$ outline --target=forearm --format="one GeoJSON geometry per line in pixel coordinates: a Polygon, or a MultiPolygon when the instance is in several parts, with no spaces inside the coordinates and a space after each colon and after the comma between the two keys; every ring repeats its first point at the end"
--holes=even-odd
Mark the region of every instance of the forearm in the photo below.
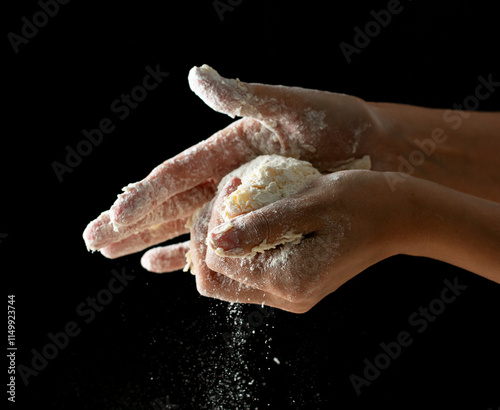
{"type": "Polygon", "coordinates": [[[451,110],[431,109],[407,105],[386,103],[368,103],[378,120],[380,131],[379,139],[371,142],[373,151],[377,150],[376,143],[386,152],[379,155],[385,156],[384,160],[375,163],[374,169],[384,171],[397,171],[417,177],[427,179],[463,192],[500,202],[500,162],[498,158],[500,151],[500,113],[455,111],[451,110]]]}
{"type": "Polygon", "coordinates": [[[410,178],[409,183],[404,185],[399,193],[408,212],[405,217],[408,228],[401,234],[405,237],[398,244],[404,244],[399,253],[403,253],[437,259],[463,268],[494,281],[500,284],[500,204],[447,188],[431,182],[415,178],[410,178]]]}

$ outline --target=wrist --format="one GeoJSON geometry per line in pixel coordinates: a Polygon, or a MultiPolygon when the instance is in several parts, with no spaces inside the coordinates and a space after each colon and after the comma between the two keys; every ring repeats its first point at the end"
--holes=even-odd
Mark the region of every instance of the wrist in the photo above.
{"type": "Polygon", "coordinates": [[[335,191],[335,196],[345,198],[348,204],[353,207],[349,212],[361,217],[354,220],[357,226],[353,225],[353,231],[360,232],[361,236],[355,238],[356,246],[360,246],[368,251],[367,259],[373,264],[379,261],[397,254],[411,253],[416,242],[420,243],[420,239],[416,240],[415,234],[418,230],[418,211],[419,207],[417,194],[411,182],[407,182],[407,176],[403,177],[400,173],[388,172],[377,172],[361,170],[354,170],[350,171],[339,171],[345,173],[348,189],[346,193],[335,191]],[[392,189],[391,183],[394,178],[404,178],[405,182],[397,185],[397,189],[392,189]],[[363,198],[361,202],[358,198],[363,198]]]}
{"type": "Polygon", "coordinates": [[[392,244],[392,253],[432,258],[449,263],[499,282],[498,267],[500,263],[500,254],[499,250],[500,236],[498,229],[500,225],[500,204],[451,189],[435,183],[417,178],[410,177],[397,188],[398,203],[402,208],[396,221],[392,244]]]}
{"type": "Polygon", "coordinates": [[[457,190],[488,199],[499,201],[500,196],[492,187],[495,181],[499,181],[496,155],[500,146],[500,140],[496,131],[500,125],[500,117],[499,113],[453,111],[390,103],[378,103],[368,102],[367,106],[375,126],[375,132],[365,142],[366,153],[372,156],[373,170],[401,172],[407,175],[428,180],[457,190]],[[460,124],[450,122],[452,118],[461,118],[460,124]]]}
{"type": "Polygon", "coordinates": [[[401,122],[400,115],[397,109],[397,104],[393,104],[365,102],[365,106],[371,121],[373,131],[360,142],[358,152],[361,155],[370,155],[372,163],[372,170],[377,171],[390,171],[394,172],[398,171],[399,157],[411,152],[412,144],[410,143],[412,134],[410,127],[401,122]]]}
{"type": "Polygon", "coordinates": [[[384,177],[393,199],[387,214],[392,215],[390,227],[390,250],[392,255],[401,254],[405,254],[415,256],[427,256],[427,247],[429,243],[429,237],[432,236],[430,220],[427,215],[432,212],[429,206],[432,202],[431,193],[423,187],[431,182],[422,180],[397,172],[385,172],[384,177]],[[397,185],[394,181],[398,181],[397,185]]]}
{"type": "Polygon", "coordinates": [[[419,249],[425,242],[426,232],[422,231],[421,217],[422,201],[422,194],[419,190],[419,187],[414,182],[417,178],[412,178],[398,172],[382,172],[377,173],[380,177],[381,184],[378,188],[381,198],[379,208],[379,213],[381,216],[377,227],[379,234],[382,256],[385,258],[399,254],[415,255],[419,253],[419,249]]]}

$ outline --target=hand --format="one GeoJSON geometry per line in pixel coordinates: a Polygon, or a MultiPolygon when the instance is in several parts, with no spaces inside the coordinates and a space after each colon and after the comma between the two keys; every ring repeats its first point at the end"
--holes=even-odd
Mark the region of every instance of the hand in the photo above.
{"type": "MultiPolygon", "coordinates": [[[[278,154],[297,157],[309,161],[322,172],[340,167],[351,159],[371,155],[373,169],[381,168],[384,157],[383,153],[376,153],[370,146],[378,132],[378,123],[369,105],[359,98],[327,92],[290,87],[243,83],[238,80],[224,79],[208,66],[191,69],[189,80],[192,90],[214,109],[225,114],[243,117],[218,133],[159,165],[144,180],[126,187],[111,209],[89,224],[84,233],[84,238],[90,250],[100,250],[103,255],[112,258],[136,252],[187,232],[185,222],[192,213],[213,197],[217,184],[222,177],[234,169],[261,154],[278,154]]],[[[184,264],[184,254],[188,249],[188,242],[174,246],[152,250],[143,257],[143,264],[148,270],[165,271],[180,269],[184,264]]]]}
{"type": "Polygon", "coordinates": [[[191,233],[191,257],[198,290],[203,295],[234,302],[265,304],[296,313],[304,313],[348,280],[373,264],[395,253],[395,242],[399,246],[407,241],[405,233],[408,220],[405,212],[397,212],[405,199],[397,193],[391,195],[382,173],[369,171],[342,171],[319,177],[304,191],[247,214],[232,219],[232,229],[216,235],[213,231],[223,220],[220,214],[223,199],[238,187],[240,182],[237,178],[231,179],[215,200],[205,208],[193,226],[191,233]],[[224,251],[238,250],[241,255],[247,254],[256,246],[262,243],[273,243],[289,231],[303,234],[305,238],[297,245],[286,244],[251,257],[218,256],[212,249],[222,247],[224,251]]]}
{"type": "Polygon", "coordinates": [[[457,191],[426,180],[410,177],[399,190],[392,192],[386,182],[387,173],[358,170],[336,172],[317,179],[304,191],[247,214],[231,219],[232,228],[221,232],[217,228],[223,221],[219,214],[223,199],[239,185],[239,179],[231,179],[216,199],[206,206],[191,230],[191,257],[199,292],[204,295],[234,302],[264,304],[297,313],[305,312],[344,283],[371,265],[392,255],[403,254],[434,258],[463,268],[500,284],[500,204],[457,191]],[[252,257],[237,257],[246,254],[261,243],[274,243],[286,233],[291,231],[305,236],[297,245],[286,244],[252,257]],[[222,248],[227,256],[220,256],[212,250],[222,248]]]}

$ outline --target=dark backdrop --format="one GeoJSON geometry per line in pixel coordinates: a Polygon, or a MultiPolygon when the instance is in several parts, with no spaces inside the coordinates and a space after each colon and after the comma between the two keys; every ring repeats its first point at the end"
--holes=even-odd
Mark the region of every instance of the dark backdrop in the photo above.
{"type": "MultiPolygon", "coordinates": [[[[159,276],[141,269],[138,254],[112,261],[86,251],[81,235],[87,223],[112,204],[122,186],[143,178],[154,166],[229,124],[231,119],[209,109],[188,89],[187,76],[190,67],[207,63],[226,76],[256,82],[302,86],[351,94],[368,100],[397,102],[434,107],[452,107],[474,92],[478,76],[498,78],[498,18],[492,8],[477,1],[401,1],[402,11],[347,63],[339,45],[344,42],[354,45],[355,26],[362,29],[375,18],[369,12],[387,8],[387,1],[355,2],[218,1],[134,2],[74,0],[51,10],[52,18],[37,14],[38,32],[25,28],[28,39],[15,38],[42,8],[36,1],[16,2],[8,12],[3,49],[7,53],[4,104],[5,124],[1,151],[4,180],[1,196],[0,250],[2,274],[8,278],[8,294],[16,294],[16,362],[17,368],[15,408],[93,409],[214,408],[330,409],[371,408],[453,408],[496,409],[499,404],[499,286],[465,271],[433,260],[398,256],[371,267],[302,316],[248,305],[240,309],[198,295],[191,274],[179,272],[159,276]],[[116,127],[86,156],[58,179],[52,163],[65,163],[66,146],[74,148],[84,139],[82,131],[94,129],[107,117],[116,127]],[[142,82],[147,66],[158,67],[169,75],[121,120],[111,109],[112,102],[142,82]],[[467,288],[432,321],[410,322],[413,314],[439,300],[447,282],[467,288]],[[126,285],[102,306],[90,307],[88,298],[105,297],[113,271],[125,275],[126,285]],[[395,343],[404,331],[411,335],[411,345],[397,349],[395,343]],[[351,376],[368,377],[357,395],[351,376]],[[393,347],[391,360],[383,360],[384,346],[393,347]],[[250,321],[249,332],[238,325],[238,320],[250,321]],[[377,359],[381,370],[370,367],[377,359]]],[[[493,95],[478,109],[499,110],[499,96],[493,95]]]]}

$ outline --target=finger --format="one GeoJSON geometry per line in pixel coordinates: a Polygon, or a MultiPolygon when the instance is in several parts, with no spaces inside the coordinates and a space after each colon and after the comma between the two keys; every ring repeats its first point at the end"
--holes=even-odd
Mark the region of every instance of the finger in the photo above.
{"type": "MultiPolygon", "coordinates": [[[[252,257],[234,258],[219,256],[207,249],[206,265],[209,269],[227,277],[268,294],[272,295],[280,300],[303,306],[314,304],[333,290],[324,286],[325,282],[332,283],[323,279],[324,275],[331,271],[330,266],[334,264],[337,253],[338,244],[334,241],[325,240],[323,236],[314,234],[296,243],[288,243],[271,250],[267,250],[263,253],[257,254],[252,257]]],[[[343,278],[342,272],[338,272],[339,280],[343,278]]]]}
{"type": "Polygon", "coordinates": [[[190,242],[190,272],[196,275],[200,270],[206,268],[205,259],[207,246],[206,245],[206,238],[207,230],[213,205],[215,201],[215,198],[206,204],[194,221],[190,230],[191,237],[190,242]]]}
{"type": "Polygon", "coordinates": [[[214,298],[235,303],[246,303],[269,306],[295,313],[305,313],[311,306],[308,304],[304,304],[292,302],[268,292],[263,291],[233,280],[229,277],[212,271],[205,265],[203,268],[199,269],[196,275],[196,283],[198,292],[203,296],[214,298]]]}
{"type": "MultiPolygon", "coordinates": [[[[263,301],[268,300],[262,291],[243,284],[233,280],[229,277],[210,270],[205,262],[207,248],[205,240],[210,219],[213,211],[214,205],[218,199],[223,198],[224,194],[222,194],[205,206],[191,228],[190,254],[191,260],[191,270],[195,275],[197,288],[200,294],[205,296],[233,302],[257,303],[262,304],[263,301]]],[[[224,188],[222,192],[226,193],[234,187],[238,181],[237,177],[234,181],[230,181],[224,188]]]]}
{"type": "Polygon", "coordinates": [[[134,224],[113,226],[110,216],[110,211],[106,211],[88,225],[84,232],[83,236],[88,250],[98,250],[148,228],[171,220],[185,218],[193,214],[193,212],[211,199],[216,192],[217,186],[213,180],[209,180],[189,190],[176,195],[166,201],[154,209],[134,224]]]}
{"type": "MultiPolygon", "coordinates": [[[[196,282],[198,291],[202,295],[232,302],[264,304],[297,313],[301,313],[306,311],[311,307],[308,305],[289,301],[269,292],[264,292],[258,288],[247,285],[240,281],[233,280],[230,276],[242,271],[242,266],[233,266],[233,272],[225,275],[220,274],[210,269],[207,265],[205,259],[207,255],[211,251],[207,251],[206,238],[209,222],[214,211],[214,205],[218,200],[219,202],[240,183],[239,178],[235,178],[227,183],[222,194],[205,206],[194,223],[191,232],[190,250],[192,267],[191,265],[192,272],[196,275],[196,282]]],[[[253,259],[219,258],[220,259],[229,259],[232,263],[244,261],[248,264],[253,264],[253,259]]],[[[244,280],[249,281],[248,268],[244,280]]],[[[256,267],[248,267],[251,271],[256,267]]],[[[265,271],[260,267],[259,272],[265,271]]]]}
{"type": "Polygon", "coordinates": [[[123,189],[124,193],[119,196],[111,208],[110,216],[113,223],[117,225],[128,225],[136,222],[170,197],[193,187],[210,177],[218,180],[231,171],[252,159],[257,155],[256,151],[247,141],[261,132],[263,128],[262,124],[252,120],[243,119],[235,122],[206,140],[201,142],[159,165],[143,180],[129,185],[123,189]]]}
{"type": "Polygon", "coordinates": [[[242,82],[238,79],[230,79],[220,76],[219,73],[208,65],[204,65],[200,67],[194,67],[189,71],[188,79],[191,90],[205,102],[209,106],[216,111],[226,114],[234,118],[235,116],[248,117],[260,120],[264,120],[267,118],[276,118],[283,114],[283,108],[285,108],[285,101],[295,92],[300,92],[298,88],[251,83],[246,83],[242,82]]]}
{"type": "MultiPolygon", "coordinates": [[[[223,209],[213,209],[210,228],[213,228],[212,223],[223,223],[210,231],[207,236],[206,264],[212,270],[223,274],[237,281],[258,289],[280,295],[281,289],[276,286],[276,274],[268,272],[275,269],[283,248],[274,253],[270,252],[279,245],[286,244],[299,243],[305,234],[312,232],[319,226],[313,222],[316,218],[311,218],[312,212],[310,204],[315,202],[305,200],[303,196],[292,196],[252,212],[232,219],[224,223],[223,219],[219,214],[223,209]]],[[[219,195],[216,202],[222,203],[224,198],[232,191],[227,189],[226,195],[219,195]]]]}
{"type": "Polygon", "coordinates": [[[220,256],[235,257],[247,256],[273,248],[280,244],[299,241],[304,234],[310,233],[319,228],[320,219],[313,216],[319,214],[313,209],[314,201],[310,201],[306,196],[299,194],[278,201],[249,213],[234,218],[214,228],[208,233],[207,242],[213,252],[220,256]]]}
{"type": "MultiPolygon", "coordinates": [[[[208,296],[209,292],[214,298],[218,287],[230,286],[234,289],[241,290],[238,284],[227,277],[228,278],[218,277],[217,273],[210,270],[205,262],[207,252],[206,237],[209,225],[214,218],[217,224],[222,219],[218,213],[218,209],[229,194],[234,191],[241,182],[239,178],[235,177],[230,180],[222,189],[220,194],[207,205],[203,209],[194,223],[191,229],[190,254],[192,266],[191,267],[192,271],[197,277],[197,285],[200,292],[208,296]]],[[[256,294],[260,294],[256,289],[256,294]]]]}
{"type": "Polygon", "coordinates": [[[186,254],[189,250],[189,240],[178,244],[161,247],[156,247],[145,252],[141,259],[141,265],[147,270],[151,272],[160,273],[171,272],[183,269],[186,264],[186,254]]]}
{"type": "Polygon", "coordinates": [[[242,82],[238,79],[228,79],[221,76],[213,69],[206,65],[191,68],[188,78],[190,87],[210,108],[233,117],[238,116],[251,118],[260,122],[275,135],[281,146],[287,151],[297,151],[296,154],[304,149],[308,152],[316,152],[316,147],[310,144],[316,133],[328,127],[324,120],[327,95],[331,93],[294,87],[279,86],[242,82]],[[302,134],[307,136],[306,141],[302,141],[302,134]],[[301,141],[301,150],[296,144],[301,141]]]}
{"type": "Polygon", "coordinates": [[[130,236],[117,242],[100,249],[100,251],[105,257],[113,259],[129,254],[141,251],[149,247],[181,235],[188,232],[186,226],[187,218],[173,221],[170,221],[147,229],[143,231],[130,236]]]}

